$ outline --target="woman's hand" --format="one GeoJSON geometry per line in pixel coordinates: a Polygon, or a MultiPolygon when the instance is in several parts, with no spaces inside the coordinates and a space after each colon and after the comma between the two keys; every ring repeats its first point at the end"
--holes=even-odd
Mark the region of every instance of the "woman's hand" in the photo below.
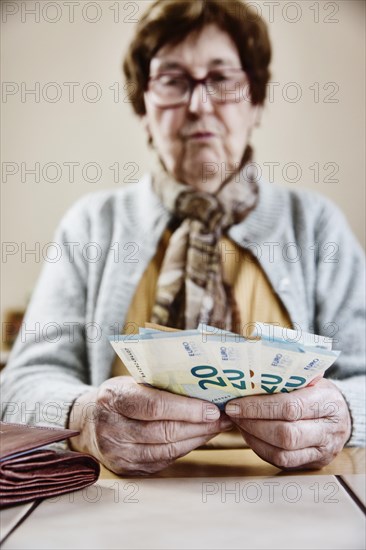
{"type": "Polygon", "coordinates": [[[287,469],[314,468],[320,468],[330,463],[341,450],[349,438],[351,431],[351,419],[348,407],[340,391],[331,381],[322,378],[314,385],[289,393],[278,393],[270,395],[261,395],[242,398],[230,401],[226,406],[225,412],[239,428],[249,446],[264,460],[280,468],[287,469]]]}
{"type": "Polygon", "coordinates": [[[233,426],[229,419],[220,420],[220,411],[216,406],[208,402],[185,397],[137,384],[131,377],[122,376],[109,379],[96,390],[81,396],[75,401],[70,414],[69,428],[79,430],[80,435],[71,439],[72,449],[90,453],[109,469],[118,474],[149,474],[163,469],[179,457],[204,444],[220,432],[233,426]]]}

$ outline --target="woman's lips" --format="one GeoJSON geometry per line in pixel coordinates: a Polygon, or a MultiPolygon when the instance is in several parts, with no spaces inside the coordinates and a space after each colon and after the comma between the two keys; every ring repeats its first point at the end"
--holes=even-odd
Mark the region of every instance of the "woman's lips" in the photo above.
{"type": "Polygon", "coordinates": [[[194,133],[189,135],[188,138],[188,139],[199,140],[207,140],[211,139],[215,137],[215,134],[214,134],[210,132],[196,132],[194,133]]]}

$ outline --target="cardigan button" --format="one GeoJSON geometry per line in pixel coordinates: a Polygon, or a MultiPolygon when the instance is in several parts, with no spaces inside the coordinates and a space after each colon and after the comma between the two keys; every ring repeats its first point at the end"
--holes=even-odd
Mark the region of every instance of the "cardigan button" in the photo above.
{"type": "Polygon", "coordinates": [[[290,286],[290,282],[289,278],[285,277],[286,278],[281,279],[278,286],[278,291],[281,292],[285,292],[288,288],[290,286]]]}

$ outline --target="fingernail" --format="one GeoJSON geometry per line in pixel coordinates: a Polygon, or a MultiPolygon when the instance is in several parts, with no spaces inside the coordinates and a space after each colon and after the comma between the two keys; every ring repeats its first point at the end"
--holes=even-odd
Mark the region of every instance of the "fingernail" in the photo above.
{"type": "Polygon", "coordinates": [[[240,409],[239,410],[239,405],[236,403],[228,403],[225,408],[225,411],[227,415],[231,416],[235,416],[239,415],[240,409]]]}
{"type": "Polygon", "coordinates": [[[220,417],[220,412],[218,408],[214,405],[210,404],[206,404],[204,405],[203,414],[203,420],[209,422],[215,421],[219,419],[220,417]]]}

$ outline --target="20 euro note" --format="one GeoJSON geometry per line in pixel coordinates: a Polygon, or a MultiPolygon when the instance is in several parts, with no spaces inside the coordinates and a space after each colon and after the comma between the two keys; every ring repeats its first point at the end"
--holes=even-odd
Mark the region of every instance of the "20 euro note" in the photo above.
{"type": "Polygon", "coordinates": [[[196,330],[165,332],[155,326],[151,328],[141,328],[139,335],[129,335],[113,336],[109,338],[112,345],[136,381],[178,394],[207,400],[222,408],[228,400],[249,395],[265,393],[289,392],[305,386],[326,370],[336,359],[340,352],[332,351],[329,346],[317,345],[310,335],[306,339],[306,344],[290,342],[280,337],[278,331],[275,338],[263,334],[259,340],[248,340],[239,335],[225,331],[219,331],[213,327],[200,328],[196,330]]]}
{"type": "Polygon", "coordinates": [[[146,359],[143,346],[140,345],[140,335],[130,334],[128,335],[117,335],[109,336],[108,338],[113,348],[129,372],[138,383],[152,384],[152,377],[149,363],[146,359]]]}
{"type": "Polygon", "coordinates": [[[341,353],[339,351],[289,342],[284,340],[262,337],[261,378],[261,388],[265,393],[289,392],[306,386],[316,378],[323,374],[335,361],[341,353]]]}
{"type": "Polygon", "coordinates": [[[251,348],[255,347],[257,357],[260,356],[261,341],[255,341],[250,342],[243,337],[227,332],[223,342],[222,335],[214,334],[207,334],[205,340],[205,346],[209,350],[214,363],[218,366],[223,374],[228,380],[237,397],[240,397],[258,392],[257,382],[258,382],[255,372],[252,368],[252,359],[251,348]]]}
{"type": "Polygon", "coordinates": [[[110,343],[124,363],[132,376],[139,382],[146,383],[158,388],[182,395],[207,400],[222,408],[226,402],[240,396],[215,360],[208,346],[203,343],[201,335],[198,330],[165,333],[146,330],[127,342],[123,335],[110,337],[110,343]]]}

